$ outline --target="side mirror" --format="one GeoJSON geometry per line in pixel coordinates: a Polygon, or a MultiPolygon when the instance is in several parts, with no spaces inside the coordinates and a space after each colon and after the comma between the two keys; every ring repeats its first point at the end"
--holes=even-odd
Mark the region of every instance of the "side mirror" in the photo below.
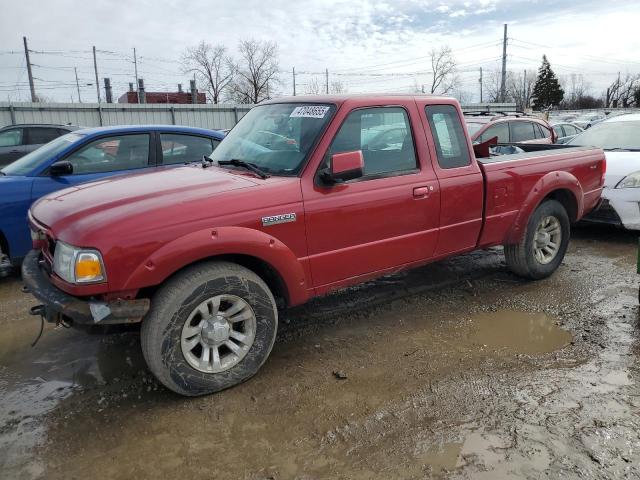
{"type": "Polygon", "coordinates": [[[50,166],[49,172],[51,176],[56,176],[71,175],[73,172],[73,164],[68,161],[58,161],[50,166]]]}
{"type": "Polygon", "coordinates": [[[323,175],[323,179],[329,183],[338,183],[358,178],[363,176],[364,166],[364,158],[361,150],[346,152],[333,154],[330,161],[330,167],[323,175]]]}

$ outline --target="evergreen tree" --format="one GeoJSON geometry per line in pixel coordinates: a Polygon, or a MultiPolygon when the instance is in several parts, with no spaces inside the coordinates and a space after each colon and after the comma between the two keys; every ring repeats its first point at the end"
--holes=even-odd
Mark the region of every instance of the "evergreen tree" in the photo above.
{"type": "Polygon", "coordinates": [[[538,109],[545,109],[558,104],[563,100],[564,92],[560,85],[556,76],[551,67],[546,55],[543,55],[542,64],[539,69],[532,96],[532,104],[538,109]]]}

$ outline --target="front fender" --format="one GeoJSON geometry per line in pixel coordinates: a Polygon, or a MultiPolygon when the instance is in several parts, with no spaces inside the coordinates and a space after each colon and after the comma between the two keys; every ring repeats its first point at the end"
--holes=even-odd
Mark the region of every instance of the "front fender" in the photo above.
{"type": "Polygon", "coordinates": [[[566,190],[570,191],[576,201],[577,209],[577,219],[582,216],[584,208],[584,197],[582,188],[579,182],[575,176],[568,172],[562,171],[554,171],[546,174],[538,180],[531,190],[523,203],[519,212],[514,222],[506,235],[505,244],[515,244],[519,242],[524,234],[530,217],[545,197],[557,190],[566,190]]]}
{"type": "Polygon", "coordinates": [[[126,281],[123,290],[132,290],[160,284],[180,269],[195,262],[219,255],[246,255],[260,259],[268,264],[279,273],[287,288],[290,305],[296,305],[304,302],[308,299],[307,286],[303,267],[294,253],[281,241],[263,232],[245,227],[227,226],[229,227],[210,228],[191,233],[167,243],[154,252],[135,269],[126,281]]]}

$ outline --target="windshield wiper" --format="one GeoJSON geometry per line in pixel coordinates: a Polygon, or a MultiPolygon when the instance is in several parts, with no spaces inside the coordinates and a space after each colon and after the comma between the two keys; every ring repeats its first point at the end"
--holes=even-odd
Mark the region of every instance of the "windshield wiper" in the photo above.
{"type": "Polygon", "coordinates": [[[230,165],[234,166],[243,167],[251,171],[260,177],[260,178],[265,179],[270,177],[270,175],[255,165],[249,162],[244,161],[239,159],[233,159],[229,160],[220,160],[216,163],[222,166],[226,165],[230,165]]]}
{"type": "Polygon", "coordinates": [[[6,173],[0,170],[0,175],[5,176],[6,176],[6,173]]]}
{"type": "Polygon", "coordinates": [[[606,148],[602,150],[607,151],[623,151],[636,152],[640,151],[640,149],[634,148],[623,148],[618,147],[614,148],[606,148]]]}

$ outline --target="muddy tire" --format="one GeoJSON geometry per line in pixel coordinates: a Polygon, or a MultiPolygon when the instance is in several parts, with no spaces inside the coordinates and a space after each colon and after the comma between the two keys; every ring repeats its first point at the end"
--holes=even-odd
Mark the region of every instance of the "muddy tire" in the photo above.
{"type": "Polygon", "coordinates": [[[142,351],[148,367],[160,382],[172,391],[185,396],[198,396],[222,390],[238,384],[252,377],[265,362],[273,346],[276,337],[278,318],[274,297],[264,281],[251,271],[236,264],[224,262],[207,262],[187,268],[167,281],[157,292],[152,300],[151,308],[142,323],[141,334],[142,351]]]}
{"type": "Polygon", "coordinates": [[[531,279],[541,279],[550,276],[562,262],[568,246],[570,235],[570,221],[567,213],[562,204],[554,200],[547,200],[538,206],[529,219],[525,233],[522,239],[518,244],[504,246],[505,257],[508,267],[517,275],[531,279]]]}

